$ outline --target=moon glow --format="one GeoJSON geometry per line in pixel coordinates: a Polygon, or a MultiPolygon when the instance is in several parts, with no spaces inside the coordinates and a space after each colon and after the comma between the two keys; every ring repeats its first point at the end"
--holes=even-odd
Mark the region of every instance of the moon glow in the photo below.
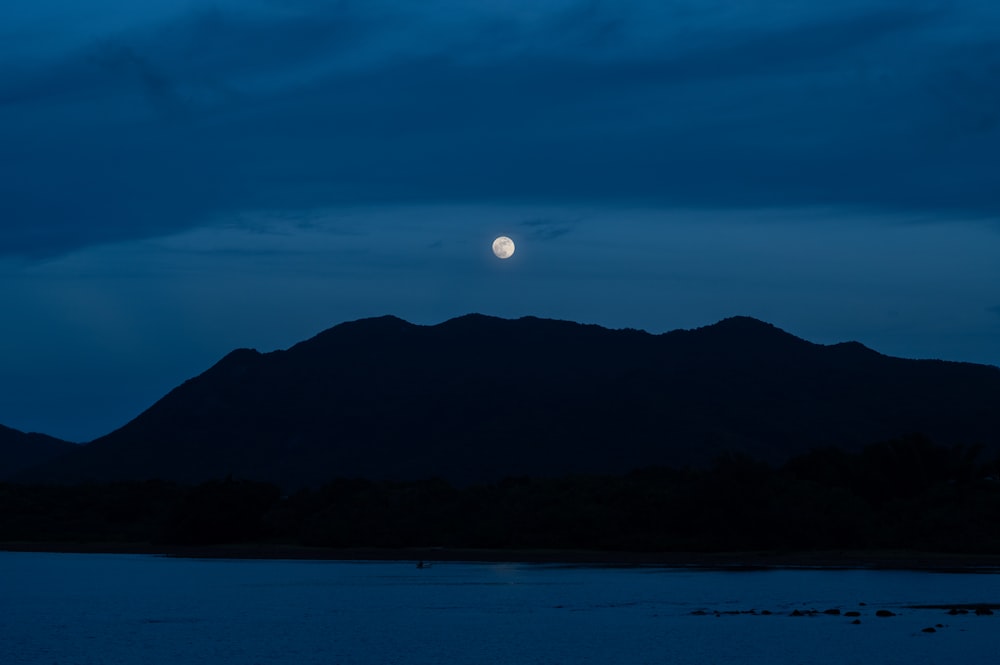
{"type": "Polygon", "coordinates": [[[512,240],[506,236],[500,236],[493,241],[492,248],[493,253],[500,259],[508,259],[514,254],[515,246],[512,240]]]}

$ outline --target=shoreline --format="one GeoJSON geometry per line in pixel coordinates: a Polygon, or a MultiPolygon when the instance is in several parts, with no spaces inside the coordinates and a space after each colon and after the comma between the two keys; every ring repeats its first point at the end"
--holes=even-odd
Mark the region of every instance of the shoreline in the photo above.
{"type": "Polygon", "coordinates": [[[80,543],[0,542],[0,551],[52,553],[103,554],[137,554],[184,558],[398,562],[429,562],[532,563],[561,565],[644,566],[722,570],[757,570],[791,568],[912,570],[944,572],[1000,573],[1000,554],[965,554],[905,551],[767,551],[745,552],[634,552],[571,550],[525,550],[438,548],[336,548],[267,544],[231,544],[198,546],[156,545],[145,543],[80,543]]]}

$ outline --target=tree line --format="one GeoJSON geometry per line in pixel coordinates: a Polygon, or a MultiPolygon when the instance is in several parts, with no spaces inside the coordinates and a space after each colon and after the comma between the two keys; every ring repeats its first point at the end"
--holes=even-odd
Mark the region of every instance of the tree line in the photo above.
{"type": "Polygon", "coordinates": [[[154,481],[65,486],[0,484],[0,542],[106,542],[199,545],[247,542],[333,547],[436,547],[510,549],[578,549],[620,551],[723,551],[793,549],[910,549],[947,552],[1000,553],[1000,460],[980,461],[981,450],[974,446],[938,446],[922,436],[913,436],[868,446],[856,454],[833,448],[812,451],[775,468],[739,454],[722,455],[707,469],[646,468],[618,476],[576,475],[557,478],[508,478],[493,484],[456,487],[444,481],[388,482],[338,478],[322,486],[285,494],[273,484],[230,478],[190,486],[154,481]]]}

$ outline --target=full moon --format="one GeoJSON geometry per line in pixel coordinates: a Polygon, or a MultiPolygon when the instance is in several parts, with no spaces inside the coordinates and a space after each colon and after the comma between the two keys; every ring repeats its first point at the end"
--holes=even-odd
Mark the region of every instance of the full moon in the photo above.
{"type": "Polygon", "coordinates": [[[512,256],[515,250],[515,246],[512,240],[508,237],[504,236],[500,236],[493,241],[492,248],[494,254],[501,259],[506,259],[512,256]]]}

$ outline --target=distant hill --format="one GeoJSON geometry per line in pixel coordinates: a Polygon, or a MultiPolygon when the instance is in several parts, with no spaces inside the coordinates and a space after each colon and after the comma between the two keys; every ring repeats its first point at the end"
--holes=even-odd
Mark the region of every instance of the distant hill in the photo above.
{"type": "Polygon", "coordinates": [[[531,317],[511,320],[469,314],[434,326],[417,326],[391,316],[341,324],[287,350],[263,354],[247,349],[233,351],[209,370],[179,386],[130,423],[68,455],[40,466],[20,478],[56,482],[155,478],[192,482],[228,476],[271,481],[290,487],[344,477],[405,480],[438,476],[460,484],[520,475],[546,476],[580,472],[616,473],[651,465],[702,465],[726,450],[777,463],[816,447],[833,445],[849,449],[919,431],[940,444],[979,443],[1000,452],[1000,369],[991,366],[887,357],[856,343],[817,346],[752,318],[734,317],[706,327],[657,335],[531,317]]]}
{"type": "Polygon", "coordinates": [[[0,481],[7,480],[26,469],[46,462],[76,449],[78,445],[38,433],[26,433],[0,425],[0,481]]]}

